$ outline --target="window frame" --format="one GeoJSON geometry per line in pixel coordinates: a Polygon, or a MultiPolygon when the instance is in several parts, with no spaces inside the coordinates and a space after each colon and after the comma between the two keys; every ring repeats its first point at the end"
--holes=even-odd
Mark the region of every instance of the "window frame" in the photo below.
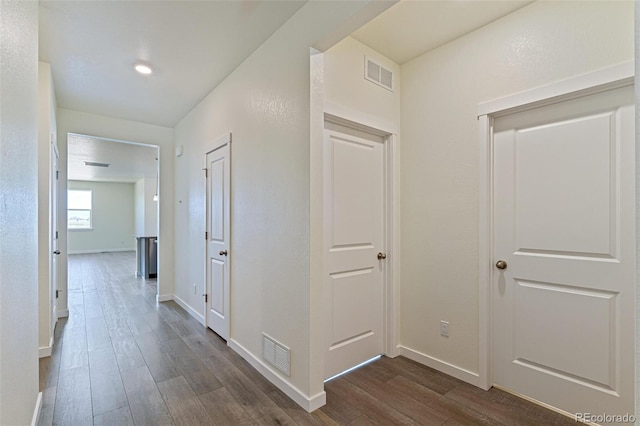
{"type": "Polygon", "coordinates": [[[79,231],[93,231],[93,189],[75,188],[67,188],[67,229],[74,232],[79,231]],[[69,193],[73,191],[80,192],[88,192],[90,195],[90,208],[69,208],[69,193]],[[87,212],[89,217],[89,225],[85,227],[72,226],[70,222],[71,212],[87,212]]]}

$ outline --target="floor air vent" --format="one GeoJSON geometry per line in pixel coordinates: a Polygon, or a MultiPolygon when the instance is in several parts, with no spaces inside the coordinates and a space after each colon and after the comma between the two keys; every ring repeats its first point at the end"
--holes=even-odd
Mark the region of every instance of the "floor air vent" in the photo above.
{"type": "Polygon", "coordinates": [[[268,362],[282,372],[288,376],[290,376],[290,349],[275,340],[269,336],[263,333],[263,359],[268,362]]]}
{"type": "Polygon", "coordinates": [[[393,72],[385,68],[376,62],[369,58],[365,56],[365,79],[366,79],[391,91],[393,91],[393,72]]]}

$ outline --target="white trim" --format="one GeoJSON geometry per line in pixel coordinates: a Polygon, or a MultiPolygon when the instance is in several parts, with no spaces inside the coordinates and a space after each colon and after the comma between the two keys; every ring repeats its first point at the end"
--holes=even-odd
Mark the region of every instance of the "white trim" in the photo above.
{"type": "Polygon", "coordinates": [[[220,137],[216,139],[209,145],[209,149],[206,150],[205,155],[214,151],[228,144],[232,144],[232,134],[233,133],[229,132],[220,137]]]}
{"type": "Polygon", "coordinates": [[[512,113],[516,109],[522,108],[527,109],[558,102],[561,96],[564,100],[611,89],[617,86],[625,86],[633,83],[634,75],[634,62],[630,61],[576,76],[554,83],[521,92],[497,99],[484,102],[478,105],[478,116],[487,115],[495,116],[502,113],[512,113]]]}
{"type": "Polygon", "coordinates": [[[387,269],[385,294],[384,343],[385,355],[391,358],[395,358],[399,354],[397,350],[400,333],[400,241],[400,211],[401,207],[400,198],[400,155],[399,136],[391,134],[387,136],[385,143],[385,195],[386,207],[385,216],[386,220],[385,227],[385,244],[390,265],[387,269]]]}
{"type": "Polygon", "coordinates": [[[156,302],[159,303],[174,300],[174,295],[172,294],[167,294],[163,295],[157,294],[156,297],[156,302]]]}
{"type": "Polygon", "coordinates": [[[39,348],[39,358],[43,358],[46,357],[51,356],[54,343],[54,337],[53,335],[50,339],[48,346],[40,347],[39,348]]]}
{"type": "Polygon", "coordinates": [[[634,84],[634,65],[632,61],[592,72],[492,101],[482,103],[478,105],[479,119],[479,243],[478,249],[479,259],[479,374],[477,386],[487,390],[493,385],[492,322],[492,308],[491,291],[494,271],[493,264],[493,145],[493,118],[537,107],[555,103],[634,84]]]}
{"type": "Polygon", "coordinates": [[[195,319],[201,324],[204,326],[206,325],[204,316],[199,313],[193,308],[179,297],[177,295],[173,295],[173,300],[180,306],[184,309],[195,319]]]}
{"type": "Polygon", "coordinates": [[[32,417],[31,426],[36,426],[38,423],[40,416],[42,406],[43,392],[39,392],[37,396],[36,402],[34,410],[32,417]]]}
{"type": "Polygon", "coordinates": [[[273,369],[250,352],[234,339],[229,338],[229,346],[234,350],[254,368],[268,380],[277,387],[296,403],[308,412],[312,412],[316,409],[321,407],[326,404],[326,393],[323,391],[315,395],[309,397],[283,378],[273,369]]]}
{"type": "Polygon", "coordinates": [[[498,385],[493,386],[502,391],[518,397],[525,400],[545,408],[549,410],[563,415],[569,418],[577,423],[596,426],[600,426],[598,424],[590,422],[578,421],[576,415],[565,411],[553,406],[537,400],[532,398],[528,396],[503,387],[498,385]]]}
{"type": "Polygon", "coordinates": [[[119,248],[101,249],[79,250],[70,250],[68,251],[68,255],[84,254],[96,254],[116,252],[131,252],[131,251],[135,252],[135,247],[131,247],[133,248],[119,248]]]}
{"type": "Polygon", "coordinates": [[[58,310],[57,313],[57,318],[67,318],[69,315],[69,309],[64,309],[66,310],[58,310]]]}
{"type": "MultiPolygon", "coordinates": [[[[394,134],[395,135],[400,134],[400,127],[392,122],[363,112],[339,105],[329,101],[325,101],[324,105],[325,121],[328,115],[330,116],[337,117],[348,122],[353,123],[345,126],[350,127],[356,126],[355,128],[359,130],[359,126],[363,125],[371,129],[382,131],[384,135],[394,134]]],[[[335,122],[338,124],[345,125],[340,122],[335,122]]]]}
{"type": "Polygon", "coordinates": [[[479,386],[480,379],[478,374],[455,365],[425,354],[410,348],[400,345],[398,347],[399,356],[400,355],[437,370],[446,374],[475,386],[479,386]]]}
{"type": "Polygon", "coordinates": [[[492,229],[493,207],[492,180],[493,170],[492,163],[493,153],[491,139],[491,133],[492,119],[485,115],[479,118],[479,138],[480,142],[479,151],[479,207],[479,244],[478,248],[479,262],[478,266],[479,274],[479,385],[482,389],[487,390],[492,386],[492,343],[491,330],[492,326],[491,317],[491,293],[492,271],[491,267],[493,256],[493,236],[492,229]]]}

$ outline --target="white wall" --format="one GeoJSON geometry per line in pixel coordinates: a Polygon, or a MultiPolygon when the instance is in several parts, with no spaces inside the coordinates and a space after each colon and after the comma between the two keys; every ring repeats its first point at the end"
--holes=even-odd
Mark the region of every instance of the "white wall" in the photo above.
{"type": "Polygon", "coordinates": [[[156,193],[157,187],[157,180],[154,178],[145,178],[138,180],[135,184],[135,195],[134,210],[135,222],[134,233],[138,236],[158,236],[157,219],[157,209],[158,201],[154,201],[153,198],[156,193]]]}
{"type": "Polygon", "coordinates": [[[176,220],[176,296],[198,314],[203,315],[204,271],[204,180],[202,170],[205,154],[215,140],[232,131],[232,224],[230,253],[231,267],[231,340],[232,346],[303,406],[305,398],[310,405],[325,399],[322,384],[322,365],[310,363],[310,349],[322,336],[309,318],[322,306],[320,298],[311,299],[309,268],[310,104],[310,45],[335,38],[323,36],[337,31],[340,38],[354,30],[364,13],[374,16],[365,2],[309,2],[301,9],[178,124],[175,130],[176,146],[184,146],[184,154],[176,160],[175,174],[176,220]],[[262,331],[291,348],[291,377],[285,377],[262,363],[262,331]],[[192,291],[192,284],[198,285],[196,295],[192,291]]]}
{"type": "Polygon", "coordinates": [[[143,236],[145,231],[145,179],[140,179],[135,183],[134,188],[134,234],[137,236],[143,236]]]}
{"type": "Polygon", "coordinates": [[[145,178],[145,188],[144,199],[145,203],[144,224],[144,236],[158,236],[158,226],[157,228],[158,218],[157,211],[158,201],[153,200],[154,195],[156,195],[157,181],[155,178],[145,178]]]}
{"type": "Polygon", "coordinates": [[[38,264],[37,260],[38,146],[37,120],[38,114],[38,2],[2,2],[0,4],[0,214],[0,425],[24,425],[31,424],[38,395],[38,264]]]}
{"type": "Polygon", "coordinates": [[[67,287],[67,214],[66,210],[67,200],[66,192],[67,168],[67,133],[75,133],[122,141],[138,142],[159,147],[160,177],[160,185],[159,204],[160,212],[158,248],[160,252],[158,266],[158,288],[159,296],[171,295],[173,291],[174,240],[173,215],[173,129],[165,127],[119,119],[59,108],[58,113],[58,144],[60,151],[59,224],[60,237],[59,247],[62,253],[59,258],[59,287],[62,291],[62,295],[58,302],[58,311],[64,313],[67,309],[66,291],[67,287]]]}
{"type": "Polygon", "coordinates": [[[442,366],[437,360],[454,365],[464,378],[472,380],[479,367],[478,350],[478,128],[476,117],[478,103],[633,59],[633,2],[536,2],[470,34],[402,65],[402,238],[401,343],[422,361],[442,366]],[[439,336],[439,320],[450,321],[450,338],[439,336]]]}
{"type": "Polygon", "coordinates": [[[347,37],[324,53],[324,73],[325,111],[365,124],[397,134],[400,132],[401,112],[401,67],[381,54],[351,37],[347,37]],[[390,91],[365,79],[364,74],[365,55],[393,72],[393,78],[394,92],[390,91]]]}
{"type": "MultiPolygon", "coordinates": [[[[636,301],[635,305],[636,319],[636,342],[635,372],[636,384],[635,388],[636,394],[636,400],[635,409],[636,419],[640,414],[640,313],[640,213],[640,150],[636,148],[636,233],[638,234],[636,238],[636,301]]],[[[635,123],[636,139],[636,145],[640,138],[640,59],[640,25],[640,7],[635,7],[635,14],[634,18],[635,28],[635,97],[635,107],[636,119],[635,123]]]]}
{"type": "Polygon", "coordinates": [[[92,191],[92,230],[68,230],[68,254],[135,250],[134,229],[134,183],[79,181],[68,180],[68,189],[83,189],[92,191]]]}
{"type": "Polygon", "coordinates": [[[54,229],[51,220],[51,214],[53,205],[51,197],[52,185],[57,182],[52,177],[51,165],[52,161],[52,145],[56,145],[56,112],[57,106],[50,65],[40,62],[38,66],[38,99],[38,239],[39,323],[39,347],[42,355],[49,354],[51,349],[55,324],[53,320],[51,283],[53,270],[52,259],[53,246],[52,241],[54,229]]]}

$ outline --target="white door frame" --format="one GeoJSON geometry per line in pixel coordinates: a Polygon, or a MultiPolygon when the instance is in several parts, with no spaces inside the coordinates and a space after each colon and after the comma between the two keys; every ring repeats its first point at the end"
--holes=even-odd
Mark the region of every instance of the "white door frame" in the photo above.
{"type": "Polygon", "coordinates": [[[49,215],[50,228],[51,260],[51,267],[49,279],[50,285],[50,306],[52,310],[49,314],[50,322],[50,347],[53,347],[54,335],[58,317],[57,310],[57,299],[59,294],[58,287],[58,273],[60,261],[59,256],[58,204],[59,196],[59,162],[60,158],[56,136],[52,133],[50,136],[51,141],[50,176],[51,181],[50,190],[50,203],[51,209],[49,215]],[[58,250],[58,254],[54,253],[58,250]],[[53,268],[54,262],[56,266],[53,268]]]}
{"type": "MultiPolygon", "coordinates": [[[[400,221],[400,209],[399,148],[398,137],[390,131],[351,120],[342,116],[324,112],[324,121],[383,137],[384,141],[384,212],[385,216],[384,223],[384,245],[388,259],[388,264],[383,279],[384,283],[383,298],[383,348],[385,356],[394,357],[399,355],[398,347],[399,341],[399,294],[400,243],[399,239],[400,221]]],[[[324,253],[322,270],[324,275],[324,253]]]]}
{"type": "Polygon", "coordinates": [[[493,226],[493,174],[494,170],[493,157],[493,120],[497,117],[609,90],[634,84],[634,62],[626,62],[621,64],[574,77],[551,84],[509,96],[479,104],[478,109],[479,131],[479,286],[479,376],[478,385],[486,390],[493,386],[492,319],[492,286],[495,270],[493,266],[494,257],[493,226]]]}
{"type": "MultiPolygon", "coordinates": [[[[210,153],[227,145],[229,146],[229,155],[231,155],[231,151],[232,133],[226,133],[211,143],[204,153],[204,168],[203,168],[205,180],[204,189],[205,210],[204,221],[204,230],[207,231],[207,223],[208,217],[207,213],[209,192],[208,194],[207,171],[208,166],[207,161],[207,155],[210,153]]],[[[228,256],[226,260],[228,271],[229,291],[227,295],[228,299],[228,307],[225,307],[228,318],[228,324],[229,328],[228,333],[227,344],[229,345],[231,341],[231,315],[230,311],[231,301],[231,290],[232,284],[231,277],[231,260],[232,256],[228,256]]],[[[208,293],[208,246],[208,239],[204,238],[204,244],[203,248],[204,258],[203,266],[204,278],[204,295],[208,293]]],[[[231,209],[232,196],[231,192],[232,188],[230,182],[229,205],[227,208],[229,209],[228,237],[229,252],[234,253],[231,249],[232,215],[232,207],[231,209]]],[[[209,310],[207,304],[207,299],[203,297],[204,314],[204,323],[205,329],[208,328],[209,310]]]]}

